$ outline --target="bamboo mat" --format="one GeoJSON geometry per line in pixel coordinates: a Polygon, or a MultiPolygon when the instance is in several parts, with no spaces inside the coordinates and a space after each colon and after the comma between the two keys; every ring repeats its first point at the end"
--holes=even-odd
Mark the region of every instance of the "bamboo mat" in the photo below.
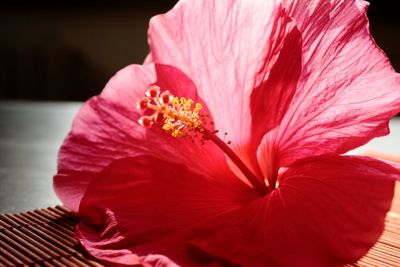
{"type": "MultiPolygon", "coordinates": [[[[0,214],[0,266],[46,266],[97,267],[106,266],[87,256],[74,238],[73,239],[74,226],[79,222],[79,218],[72,214],[65,208],[57,205],[56,207],[37,210],[16,214],[0,214]]],[[[370,250],[368,254],[357,263],[345,266],[373,267],[389,267],[391,266],[400,267],[400,181],[396,186],[396,192],[391,211],[387,214],[385,231],[377,244],[370,250]]]]}
{"type": "Polygon", "coordinates": [[[37,210],[16,214],[0,214],[0,266],[47,266],[51,267],[56,266],[87,267],[93,266],[97,267],[106,266],[89,258],[79,246],[77,241],[73,237],[74,227],[79,221],[78,217],[72,214],[65,208],[57,205],[55,208],[50,208],[37,210]]]}

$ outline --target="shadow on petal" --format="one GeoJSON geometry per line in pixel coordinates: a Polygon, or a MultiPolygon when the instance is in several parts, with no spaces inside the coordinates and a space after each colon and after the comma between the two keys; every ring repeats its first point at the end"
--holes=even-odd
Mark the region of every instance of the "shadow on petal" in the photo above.
{"type": "Polygon", "coordinates": [[[120,159],[114,162],[102,172],[89,186],[81,203],[79,212],[83,222],[78,227],[78,236],[81,242],[92,255],[109,262],[125,262],[129,257],[133,258],[155,253],[165,255],[173,261],[183,265],[194,264],[186,245],[186,237],[188,232],[194,225],[231,210],[256,198],[257,194],[241,182],[232,174],[228,172],[221,176],[212,179],[195,173],[182,165],[164,161],[155,158],[142,156],[142,157],[120,159]]]}
{"type": "Polygon", "coordinates": [[[194,229],[190,235],[192,244],[210,254],[223,258],[242,266],[266,266],[271,259],[288,266],[336,266],[341,264],[354,262],[363,256],[373,246],[380,236],[384,227],[384,219],[390,208],[394,192],[394,178],[400,176],[399,171],[384,163],[370,158],[337,156],[332,158],[321,159],[300,163],[286,171],[280,179],[280,186],[269,195],[207,221],[194,229]]]}

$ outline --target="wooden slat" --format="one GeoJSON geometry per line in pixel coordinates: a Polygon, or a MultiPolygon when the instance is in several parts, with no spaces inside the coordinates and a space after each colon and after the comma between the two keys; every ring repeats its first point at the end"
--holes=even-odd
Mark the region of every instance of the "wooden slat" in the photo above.
{"type": "MultiPolygon", "coordinates": [[[[42,266],[55,267],[59,266],[86,267],[102,267],[106,266],[92,258],[84,252],[73,237],[74,228],[79,221],[78,217],[74,215],[67,209],[61,206],[46,208],[17,214],[0,214],[0,266],[42,266]]],[[[347,266],[370,267],[400,267],[400,181],[396,186],[396,191],[391,211],[387,214],[385,229],[380,239],[367,255],[358,262],[347,266]]]]}

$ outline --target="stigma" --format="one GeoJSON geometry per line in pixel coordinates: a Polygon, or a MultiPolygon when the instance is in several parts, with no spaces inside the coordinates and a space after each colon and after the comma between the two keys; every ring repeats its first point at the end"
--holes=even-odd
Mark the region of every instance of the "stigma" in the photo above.
{"type": "Polygon", "coordinates": [[[148,128],[157,123],[162,124],[162,129],[174,137],[190,137],[192,133],[198,132],[202,133],[204,131],[203,124],[206,123],[204,115],[200,115],[199,113],[202,108],[201,103],[196,103],[191,99],[187,99],[183,97],[179,98],[173,95],[168,90],[161,92],[160,86],[153,85],[148,88],[145,93],[145,97],[138,101],[137,108],[146,112],[150,115],[143,115],[138,121],[141,126],[148,128]]]}

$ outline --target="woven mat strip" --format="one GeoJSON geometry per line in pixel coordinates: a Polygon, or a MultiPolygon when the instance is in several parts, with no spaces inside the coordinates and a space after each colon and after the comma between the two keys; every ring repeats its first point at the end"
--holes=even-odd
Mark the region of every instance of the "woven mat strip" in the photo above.
{"type": "MultiPolygon", "coordinates": [[[[99,267],[106,266],[96,261],[86,254],[73,237],[75,225],[79,222],[79,218],[72,214],[66,208],[59,206],[42,209],[15,214],[0,214],[0,266],[46,266],[99,267]]],[[[368,254],[357,263],[345,266],[374,267],[379,267],[383,266],[390,267],[396,267],[400,266],[400,181],[396,186],[396,192],[392,207],[386,218],[386,224],[384,232],[377,244],[370,250],[368,254]]]]}
{"type": "Polygon", "coordinates": [[[0,266],[21,266],[25,265],[36,266],[59,266],[88,267],[92,266],[97,267],[106,266],[93,260],[87,255],[83,251],[77,242],[73,237],[74,227],[80,220],[63,207],[57,206],[58,207],[37,210],[16,214],[0,214],[0,266]]]}

